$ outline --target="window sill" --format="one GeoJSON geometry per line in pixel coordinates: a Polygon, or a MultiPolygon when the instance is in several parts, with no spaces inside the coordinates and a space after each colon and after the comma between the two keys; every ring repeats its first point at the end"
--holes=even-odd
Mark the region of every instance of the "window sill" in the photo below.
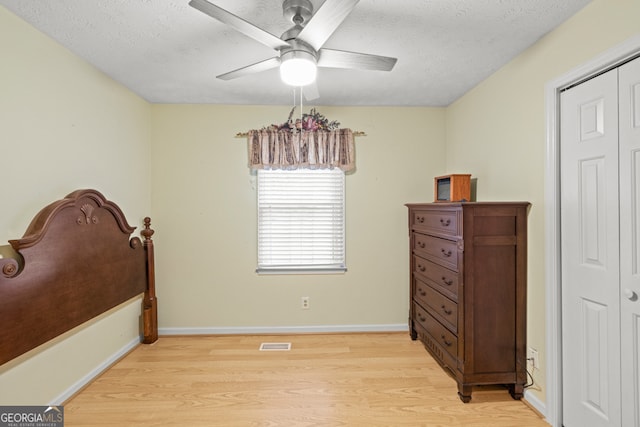
{"type": "Polygon", "coordinates": [[[347,269],[346,267],[317,268],[303,267],[297,268],[293,268],[281,267],[277,268],[257,268],[256,273],[260,275],[315,275],[338,274],[342,274],[346,273],[347,269]]]}

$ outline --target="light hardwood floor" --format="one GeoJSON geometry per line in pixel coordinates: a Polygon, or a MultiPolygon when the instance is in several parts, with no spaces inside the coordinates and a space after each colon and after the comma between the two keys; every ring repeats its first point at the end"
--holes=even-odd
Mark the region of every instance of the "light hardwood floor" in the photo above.
{"type": "Polygon", "coordinates": [[[217,336],[161,337],[155,345],[138,347],[81,392],[65,404],[65,426],[416,426],[477,426],[508,427],[549,426],[537,414],[522,402],[512,400],[505,387],[475,387],[471,403],[463,404],[459,399],[455,382],[429,355],[419,341],[412,341],[407,333],[376,333],[372,334],[318,334],[283,336],[217,336]],[[261,342],[292,342],[291,351],[258,351],[261,342]]]}

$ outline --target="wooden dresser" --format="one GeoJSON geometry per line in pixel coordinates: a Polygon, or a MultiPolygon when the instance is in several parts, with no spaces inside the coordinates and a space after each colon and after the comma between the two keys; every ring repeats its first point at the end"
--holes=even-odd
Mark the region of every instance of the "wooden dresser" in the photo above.
{"type": "Polygon", "coordinates": [[[442,203],[408,204],[411,260],[410,264],[411,292],[409,327],[412,339],[420,338],[426,348],[442,365],[451,370],[458,383],[458,394],[463,402],[470,402],[473,385],[500,384],[508,385],[512,398],[521,399],[527,379],[526,366],[526,343],[527,215],[530,204],[526,202],[471,202],[467,203],[442,203]]]}

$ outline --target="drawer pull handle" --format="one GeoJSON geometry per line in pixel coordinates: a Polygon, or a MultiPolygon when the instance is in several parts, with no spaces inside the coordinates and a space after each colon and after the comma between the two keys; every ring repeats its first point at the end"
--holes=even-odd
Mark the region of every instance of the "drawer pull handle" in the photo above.
{"type": "Polygon", "coordinates": [[[426,296],[426,292],[421,288],[418,288],[418,293],[422,296],[426,296]]]}
{"type": "Polygon", "coordinates": [[[440,222],[442,226],[447,227],[450,225],[451,221],[451,219],[450,218],[444,219],[446,218],[440,218],[440,222]]]}
{"type": "Polygon", "coordinates": [[[420,223],[424,223],[425,217],[421,216],[417,216],[416,219],[416,221],[420,223]]]}
{"type": "Polygon", "coordinates": [[[446,251],[443,247],[441,250],[442,255],[446,257],[450,257],[452,255],[452,251],[450,250],[446,251]]]}
{"type": "Polygon", "coordinates": [[[449,347],[452,345],[452,342],[448,341],[447,340],[445,335],[443,334],[442,333],[441,338],[442,340],[445,345],[449,347]]]}
{"type": "Polygon", "coordinates": [[[452,314],[452,310],[451,309],[447,309],[445,305],[442,305],[441,308],[446,315],[448,315],[452,314]]]}
{"type": "Polygon", "coordinates": [[[420,241],[418,241],[417,244],[417,246],[423,249],[427,246],[426,245],[424,242],[420,241]]]}
{"type": "Polygon", "coordinates": [[[441,277],[442,281],[445,285],[450,286],[452,285],[453,281],[452,279],[446,280],[448,279],[444,276],[441,277]]]}
{"type": "Polygon", "coordinates": [[[424,317],[419,313],[418,312],[418,317],[420,321],[421,322],[427,321],[426,320],[426,318],[424,317]]]}
{"type": "Polygon", "coordinates": [[[426,271],[426,268],[420,264],[418,264],[417,268],[422,272],[426,271]]]}

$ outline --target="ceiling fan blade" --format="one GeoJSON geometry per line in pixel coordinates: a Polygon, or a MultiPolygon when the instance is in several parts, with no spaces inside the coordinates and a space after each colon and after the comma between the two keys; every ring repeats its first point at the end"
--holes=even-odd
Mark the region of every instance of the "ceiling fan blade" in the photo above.
{"type": "Polygon", "coordinates": [[[369,70],[391,71],[396,63],[398,58],[388,57],[368,54],[330,49],[320,49],[318,53],[318,60],[317,65],[320,67],[339,68],[369,70]]]}
{"type": "Polygon", "coordinates": [[[271,69],[279,66],[281,61],[279,57],[274,57],[269,59],[240,68],[217,76],[217,78],[224,80],[229,80],[241,77],[248,75],[257,73],[271,69]]]}
{"type": "Polygon", "coordinates": [[[318,99],[320,96],[317,84],[317,80],[312,83],[308,85],[303,87],[303,94],[304,98],[308,101],[312,101],[318,99]]]}
{"type": "Polygon", "coordinates": [[[355,7],[359,0],[326,0],[306,24],[302,30],[296,38],[302,40],[318,51],[337,28],[355,7]]]}
{"type": "Polygon", "coordinates": [[[245,20],[205,0],[190,0],[189,5],[200,11],[221,22],[250,37],[259,42],[276,50],[290,46],[288,43],[273,35],[272,34],[257,27],[245,20]]]}

